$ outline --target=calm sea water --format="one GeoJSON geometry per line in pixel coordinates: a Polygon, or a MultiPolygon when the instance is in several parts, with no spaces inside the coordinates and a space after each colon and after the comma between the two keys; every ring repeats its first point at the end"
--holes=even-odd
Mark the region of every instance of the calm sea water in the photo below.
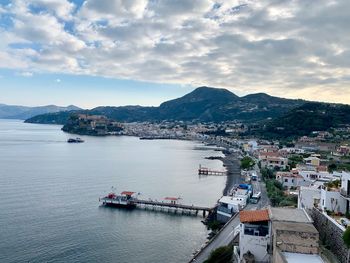
{"type": "Polygon", "coordinates": [[[225,177],[199,177],[196,172],[200,163],[216,169],[223,169],[220,161],[207,160],[203,157],[221,154],[213,151],[194,150],[199,145],[193,142],[160,140],[149,141],[131,137],[82,137],[87,141],[82,144],[69,144],[65,142],[71,135],[61,132],[61,126],[25,124],[19,121],[9,120],[0,120],[0,262],[157,262],[185,262],[189,260],[192,253],[205,242],[207,231],[199,216],[185,216],[141,210],[128,211],[120,209],[113,209],[99,206],[98,198],[109,192],[113,185],[119,191],[128,190],[140,192],[142,198],[151,198],[160,200],[167,196],[182,196],[182,203],[212,206],[220,196],[225,184],[225,177]]]}

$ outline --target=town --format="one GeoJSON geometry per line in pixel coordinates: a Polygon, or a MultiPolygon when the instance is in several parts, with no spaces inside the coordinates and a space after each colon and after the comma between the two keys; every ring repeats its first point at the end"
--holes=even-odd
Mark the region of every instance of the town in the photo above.
{"type": "MultiPolygon", "coordinates": [[[[163,121],[159,123],[144,122],[140,123],[113,123],[119,130],[109,131],[107,127],[111,127],[110,121],[103,117],[79,115],[79,121],[89,125],[90,130],[98,130],[97,135],[128,135],[150,140],[163,139],[195,140],[220,147],[227,156],[239,158],[241,166],[241,175],[242,183],[231,188],[219,199],[215,212],[215,217],[207,222],[212,232],[207,243],[195,252],[191,262],[215,262],[218,257],[226,256],[235,262],[349,262],[348,251],[350,231],[345,231],[350,224],[350,151],[349,140],[350,130],[348,126],[327,131],[313,131],[309,135],[286,140],[271,140],[247,135],[247,131],[252,129],[249,125],[237,122],[215,123],[196,123],[163,121]],[[228,235],[226,228],[232,229],[228,235]]],[[[210,174],[208,168],[200,168],[199,173],[210,174]]]]}
{"type": "Polygon", "coordinates": [[[207,261],[196,260],[192,262],[215,262],[216,259],[225,254],[236,262],[349,262],[349,252],[350,220],[349,206],[350,194],[350,147],[348,143],[349,127],[335,129],[331,132],[319,131],[314,131],[308,136],[304,136],[288,141],[267,140],[252,138],[243,139],[233,135],[211,137],[221,145],[226,145],[228,151],[234,151],[237,146],[242,154],[241,163],[242,172],[248,177],[245,181],[252,185],[254,190],[260,182],[264,186],[257,189],[265,189],[269,200],[259,207],[255,205],[264,193],[256,191],[243,200],[224,195],[219,201],[218,214],[220,219],[230,223],[236,221],[234,234],[226,249],[220,248],[213,252],[207,261]],[[234,248],[231,256],[231,248],[234,248]]]}

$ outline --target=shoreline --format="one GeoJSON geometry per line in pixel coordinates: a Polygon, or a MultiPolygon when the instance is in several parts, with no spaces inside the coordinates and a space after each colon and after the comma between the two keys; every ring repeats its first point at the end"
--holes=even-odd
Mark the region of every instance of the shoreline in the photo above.
{"type": "Polygon", "coordinates": [[[224,155],[226,156],[222,158],[223,165],[226,169],[227,171],[227,175],[225,187],[222,193],[223,195],[227,195],[230,190],[236,185],[240,183],[242,183],[242,179],[240,165],[238,155],[238,153],[230,153],[224,155]]]}

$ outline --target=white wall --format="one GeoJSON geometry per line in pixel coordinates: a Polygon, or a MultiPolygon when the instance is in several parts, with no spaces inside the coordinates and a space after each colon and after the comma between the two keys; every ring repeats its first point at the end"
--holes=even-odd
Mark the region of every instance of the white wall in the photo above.
{"type": "Polygon", "coordinates": [[[347,191],[348,185],[348,181],[350,181],[350,174],[345,172],[341,172],[343,173],[340,173],[341,177],[341,188],[345,191],[347,191]]]}
{"type": "Polygon", "coordinates": [[[257,262],[268,262],[269,256],[267,252],[267,245],[270,244],[270,237],[269,235],[264,237],[260,236],[245,235],[244,232],[244,224],[240,223],[240,238],[239,243],[240,253],[240,257],[241,261],[243,259],[243,255],[249,251],[254,255],[256,263],[257,262]]]}
{"type": "MultiPolygon", "coordinates": [[[[298,198],[298,207],[299,209],[303,208],[312,209],[314,206],[315,199],[321,199],[321,191],[322,190],[309,187],[302,187],[304,186],[300,187],[298,198]]],[[[320,207],[320,202],[318,204],[320,207]]]]}
{"type": "Polygon", "coordinates": [[[342,198],[339,191],[328,191],[324,189],[321,189],[321,197],[320,204],[323,210],[329,210],[331,211],[345,213],[346,211],[346,202],[344,198],[342,198]]]}
{"type": "Polygon", "coordinates": [[[296,177],[288,177],[284,176],[286,177],[282,177],[278,179],[282,184],[284,186],[289,188],[291,187],[304,186],[308,186],[312,183],[311,182],[306,180],[302,178],[296,177]]]}

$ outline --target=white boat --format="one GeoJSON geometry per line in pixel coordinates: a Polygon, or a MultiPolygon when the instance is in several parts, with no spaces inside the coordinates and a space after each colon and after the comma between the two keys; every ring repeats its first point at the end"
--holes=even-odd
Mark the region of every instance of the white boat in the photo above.
{"type": "Polygon", "coordinates": [[[136,198],[135,195],[136,193],[135,192],[127,191],[123,191],[118,195],[113,192],[110,193],[106,196],[102,198],[100,198],[100,202],[102,202],[102,205],[115,207],[132,208],[136,207],[136,201],[135,203],[136,198]]]}

